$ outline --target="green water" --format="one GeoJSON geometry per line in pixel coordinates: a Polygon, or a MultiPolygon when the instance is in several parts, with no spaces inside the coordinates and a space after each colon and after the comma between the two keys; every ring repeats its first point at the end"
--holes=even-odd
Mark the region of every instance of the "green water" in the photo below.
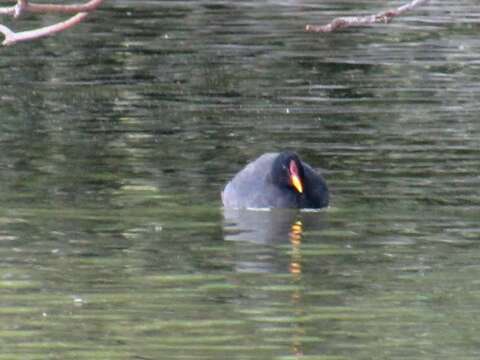
{"type": "MultiPolygon", "coordinates": [[[[305,23],[325,22],[336,16],[380,11],[383,2],[247,1],[126,1],[108,2],[85,23],[51,39],[2,49],[0,111],[0,359],[273,359],[277,360],[402,359],[477,359],[480,355],[480,192],[480,125],[478,118],[480,75],[479,8],[475,1],[434,2],[388,25],[321,36],[302,32],[305,23]],[[294,149],[315,168],[322,169],[331,189],[331,207],[318,212],[266,211],[223,211],[219,194],[226,181],[248,161],[267,151],[294,149]]],[[[40,17],[27,17],[14,25],[29,28],[43,24],[40,17]]]]}

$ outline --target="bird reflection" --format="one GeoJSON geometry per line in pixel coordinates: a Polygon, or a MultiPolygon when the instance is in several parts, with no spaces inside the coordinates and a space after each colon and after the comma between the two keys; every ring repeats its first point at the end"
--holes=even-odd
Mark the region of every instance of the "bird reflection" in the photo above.
{"type": "MultiPolygon", "coordinates": [[[[305,316],[304,293],[302,274],[302,245],[305,229],[312,231],[318,230],[323,227],[324,212],[308,212],[284,209],[273,209],[268,211],[224,209],[224,240],[235,242],[234,251],[235,272],[283,274],[289,271],[291,278],[290,285],[297,284],[299,286],[293,286],[284,305],[296,318],[300,319],[305,316]],[[285,254],[285,247],[289,249],[287,258],[285,254]]],[[[259,294],[258,288],[249,283],[242,294],[243,299],[242,304],[247,308],[264,308],[271,303],[278,303],[283,298],[277,294],[266,291],[259,294]]],[[[304,345],[302,341],[306,333],[304,324],[300,322],[294,322],[289,326],[293,331],[290,335],[290,343],[291,353],[295,356],[302,356],[304,352],[304,345]]],[[[257,283],[261,285],[266,280],[270,284],[275,277],[266,276],[257,278],[257,283]]],[[[281,277],[279,281],[280,286],[285,284],[285,278],[281,277]]]]}
{"type": "Polygon", "coordinates": [[[224,209],[224,240],[238,242],[236,249],[236,258],[235,262],[237,271],[256,272],[270,272],[283,273],[286,268],[284,262],[285,258],[277,246],[290,244],[291,248],[288,267],[290,274],[300,278],[302,271],[302,265],[301,246],[304,229],[317,230],[323,227],[323,220],[324,212],[320,211],[314,212],[306,212],[288,209],[252,210],[240,209],[224,209]],[[247,246],[243,243],[253,243],[261,247],[247,246]]]}
{"type": "Polygon", "coordinates": [[[240,209],[224,209],[224,236],[226,241],[243,241],[252,242],[261,245],[284,243],[286,241],[298,214],[298,211],[287,209],[255,210],[240,209]]]}
{"type": "MultiPolygon", "coordinates": [[[[284,307],[293,314],[295,319],[302,319],[306,313],[304,301],[302,246],[305,230],[312,231],[321,229],[324,225],[325,212],[307,212],[285,209],[273,209],[268,211],[224,209],[224,240],[236,242],[233,250],[234,256],[235,271],[239,273],[257,273],[280,274],[290,273],[291,279],[287,284],[296,284],[288,294],[284,307]],[[289,249],[288,256],[285,256],[285,247],[289,249]]],[[[270,303],[278,303],[282,297],[268,291],[260,291],[263,282],[267,280],[269,286],[278,279],[278,285],[285,285],[285,277],[262,276],[256,278],[257,287],[249,283],[243,290],[241,304],[247,308],[256,307],[260,309],[268,307],[270,303]]],[[[295,356],[302,356],[304,352],[304,345],[302,341],[306,334],[306,330],[303,322],[292,322],[289,328],[293,330],[290,336],[290,351],[295,356]]]]}
{"type": "Polygon", "coordinates": [[[283,273],[285,270],[284,257],[275,245],[279,245],[288,244],[289,239],[289,235],[292,231],[292,225],[297,222],[298,211],[285,209],[277,209],[269,211],[237,209],[224,209],[224,239],[227,241],[235,241],[235,267],[237,272],[254,272],[283,273]]]}

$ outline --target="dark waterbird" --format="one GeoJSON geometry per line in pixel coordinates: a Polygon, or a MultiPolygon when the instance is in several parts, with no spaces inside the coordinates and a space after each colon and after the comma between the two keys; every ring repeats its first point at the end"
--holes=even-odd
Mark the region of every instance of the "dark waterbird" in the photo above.
{"type": "Polygon", "coordinates": [[[266,153],[250,163],[238,173],[234,177],[225,187],[222,193],[222,200],[225,208],[312,208],[316,209],[328,206],[329,200],[329,194],[326,182],[311,166],[301,160],[295,152],[285,151],[280,153],[266,153]]]}

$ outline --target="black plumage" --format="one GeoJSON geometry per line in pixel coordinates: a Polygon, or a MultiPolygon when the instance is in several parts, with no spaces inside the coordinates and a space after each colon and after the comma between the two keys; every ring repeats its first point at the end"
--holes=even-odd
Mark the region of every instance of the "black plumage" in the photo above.
{"type": "Polygon", "coordinates": [[[250,163],[238,173],[234,177],[225,187],[221,197],[225,208],[312,208],[316,209],[328,206],[329,200],[329,193],[327,185],[323,177],[319,174],[309,165],[301,160],[295,152],[285,151],[280,153],[266,153],[250,163]]]}

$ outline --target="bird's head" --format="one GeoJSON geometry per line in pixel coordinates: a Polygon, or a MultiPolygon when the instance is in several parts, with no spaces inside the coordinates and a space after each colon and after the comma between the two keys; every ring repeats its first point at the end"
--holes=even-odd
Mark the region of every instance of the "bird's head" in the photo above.
{"type": "Polygon", "coordinates": [[[286,151],[279,154],[272,165],[272,177],[277,185],[281,186],[288,187],[300,194],[303,194],[304,190],[304,171],[302,163],[298,155],[293,152],[286,151]]]}

